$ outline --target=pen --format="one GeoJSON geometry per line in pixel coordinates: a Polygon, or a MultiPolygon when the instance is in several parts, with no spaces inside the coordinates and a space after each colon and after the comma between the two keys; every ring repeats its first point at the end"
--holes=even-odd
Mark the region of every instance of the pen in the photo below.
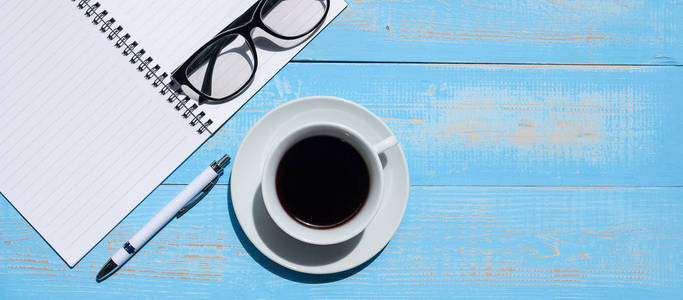
{"type": "Polygon", "coordinates": [[[141,248],[174,217],[178,218],[184,214],[202,199],[215,185],[217,181],[230,161],[229,155],[225,155],[219,160],[214,162],[200,174],[160,211],[149,221],[115,253],[110,258],[98,273],[96,277],[97,282],[100,282],[113,274],[141,248]]]}

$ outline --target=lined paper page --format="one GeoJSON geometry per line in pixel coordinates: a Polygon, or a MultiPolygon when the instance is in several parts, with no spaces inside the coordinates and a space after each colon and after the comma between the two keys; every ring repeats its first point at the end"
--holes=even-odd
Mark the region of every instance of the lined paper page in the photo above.
{"type": "Polygon", "coordinates": [[[206,139],[208,134],[198,135],[180,115],[136,69],[91,21],[72,1],[57,0],[53,1],[3,1],[0,6],[0,70],[0,144],[0,191],[70,266],[74,265],[103,237],[206,139]]]}

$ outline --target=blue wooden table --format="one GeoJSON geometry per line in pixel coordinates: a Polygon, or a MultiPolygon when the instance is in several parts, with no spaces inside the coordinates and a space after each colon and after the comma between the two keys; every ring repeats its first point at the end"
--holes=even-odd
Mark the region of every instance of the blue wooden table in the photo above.
{"type": "Polygon", "coordinates": [[[683,292],[683,102],[683,2],[679,0],[473,1],[353,1],[341,16],[258,93],[240,112],[160,186],[73,269],[69,269],[5,199],[0,202],[0,297],[117,297],[132,293],[141,297],[216,298],[348,298],[407,298],[578,297],[679,298],[683,292]],[[228,177],[185,217],[171,223],[117,274],[99,285],[93,279],[104,260],[213,159],[226,152],[234,155],[247,130],[266,112],[292,99],[312,95],[332,95],[356,101],[384,119],[403,145],[410,171],[411,193],[407,212],[397,233],[384,250],[370,262],[349,272],[327,276],[310,276],[289,271],[266,259],[248,242],[230,210],[228,177]]]}

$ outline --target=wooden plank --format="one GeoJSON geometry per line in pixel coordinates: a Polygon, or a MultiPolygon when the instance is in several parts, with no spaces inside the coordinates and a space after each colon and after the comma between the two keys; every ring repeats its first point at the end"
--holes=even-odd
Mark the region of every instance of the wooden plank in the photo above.
{"type": "Polygon", "coordinates": [[[500,0],[444,1],[381,0],[377,1],[347,1],[350,5],[329,27],[298,56],[298,60],[453,62],[621,64],[657,64],[666,65],[683,63],[683,36],[679,33],[683,24],[683,2],[675,0],[657,1],[628,0],[622,1],[579,0],[573,1],[512,1],[500,0]]]}
{"type": "MultiPolygon", "coordinates": [[[[272,80],[238,113],[168,179],[166,183],[187,183],[213,160],[225,153],[235,154],[244,136],[260,117],[278,105],[299,97],[315,95],[330,95],[346,98],[365,106],[384,120],[399,138],[408,159],[412,185],[628,185],[681,186],[683,159],[678,150],[683,146],[683,102],[680,98],[680,88],[683,84],[683,67],[622,67],[486,65],[322,64],[293,63],[287,66],[272,80]]],[[[222,182],[227,183],[227,175],[222,182]]]]}
{"type": "Polygon", "coordinates": [[[241,241],[244,237],[228,211],[228,186],[219,186],[204,200],[185,216],[172,222],[117,274],[103,283],[95,283],[94,276],[107,257],[184,186],[163,185],[132,213],[74,269],[69,269],[5,200],[0,201],[0,297],[54,297],[78,295],[86,297],[119,297],[125,293],[142,298],[157,297],[213,298],[229,295],[236,298],[292,298],[405,297],[489,298],[514,295],[521,298],[554,296],[590,298],[621,295],[638,298],[678,297],[683,283],[683,228],[679,222],[683,217],[683,188],[620,188],[472,187],[413,187],[406,215],[396,235],[380,255],[357,273],[332,276],[306,276],[277,267],[241,241]],[[331,281],[323,285],[309,283],[331,281]]]}

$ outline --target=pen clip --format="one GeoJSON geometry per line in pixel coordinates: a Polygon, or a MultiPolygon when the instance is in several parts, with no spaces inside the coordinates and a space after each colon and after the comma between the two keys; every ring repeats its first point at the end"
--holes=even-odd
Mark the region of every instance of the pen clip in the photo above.
{"type": "Polygon", "coordinates": [[[207,195],[216,184],[220,176],[217,176],[206,186],[191,200],[183,207],[177,212],[176,217],[176,218],[180,218],[183,215],[193,207],[202,199],[207,195]]]}

